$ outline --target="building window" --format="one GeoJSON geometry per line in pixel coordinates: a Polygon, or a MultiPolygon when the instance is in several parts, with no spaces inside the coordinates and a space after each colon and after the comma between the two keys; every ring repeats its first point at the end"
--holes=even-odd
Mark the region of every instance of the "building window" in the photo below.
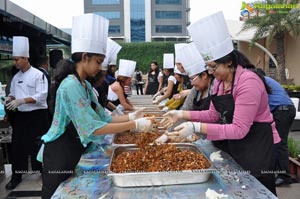
{"type": "Polygon", "coordinates": [[[181,5],[182,4],[182,0],[156,0],[156,4],[176,4],[181,5]]]}
{"type": "Polygon", "coordinates": [[[109,27],[109,34],[117,34],[121,32],[121,30],[120,25],[112,25],[110,26],[109,27]]]}
{"type": "Polygon", "coordinates": [[[120,19],[120,12],[95,12],[95,14],[99,15],[108,19],[120,19]]]}
{"type": "Polygon", "coordinates": [[[92,0],[92,4],[95,5],[109,5],[116,4],[120,4],[120,0],[92,0]]]}
{"type": "Polygon", "coordinates": [[[182,31],[182,26],[180,25],[156,25],[156,33],[181,33],[182,31]]]}
{"type": "Polygon", "coordinates": [[[156,11],[155,15],[157,19],[181,19],[182,17],[182,12],[180,11],[156,11]]]}
{"type": "Polygon", "coordinates": [[[131,35],[131,41],[134,42],[144,42],[145,40],[145,1],[143,0],[131,0],[130,3],[131,3],[130,8],[130,17],[131,35]]]}

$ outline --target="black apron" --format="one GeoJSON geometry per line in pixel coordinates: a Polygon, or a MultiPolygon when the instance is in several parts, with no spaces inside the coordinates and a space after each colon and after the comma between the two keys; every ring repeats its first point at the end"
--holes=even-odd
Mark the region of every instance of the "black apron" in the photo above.
{"type": "Polygon", "coordinates": [[[149,95],[149,94],[152,95],[156,94],[159,86],[159,83],[157,77],[158,79],[158,73],[152,74],[152,72],[149,72],[148,75],[148,84],[146,89],[146,93],[144,94],[149,95]]]}
{"type": "Polygon", "coordinates": [[[196,95],[193,101],[193,110],[200,110],[198,111],[204,110],[208,110],[210,105],[211,99],[210,91],[211,87],[212,86],[209,86],[208,95],[207,97],[201,99],[201,95],[200,97],[199,95],[199,91],[197,91],[196,95]],[[198,99],[199,97],[200,99],[198,99]]]}
{"type": "MultiPolygon", "coordinates": [[[[74,172],[74,170],[80,159],[85,149],[81,142],[78,133],[71,120],[64,133],[57,139],[51,142],[45,143],[43,157],[43,170],[42,179],[43,183],[42,192],[42,199],[47,199],[51,197],[60,183],[64,181],[71,176],[74,172]]],[[[95,110],[96,106],[95,102],[91,102],[91,107],[95,110]]]]}
{"type": "MultiPolygon", "coordinates": [[[[214,145],[219,148],[230,154],[235,161],[244,169],[249,172],[254,176],[265,186],[273,193],[276,195],[274,174],[267,174],[266,175],[267,171],[273,171],[272,161],[273,153],[273,137],[271,123],[254,122],[246,136],[242,139],[236,140],[229,140],[213,141],[214,145]]],[[[218,89],[216,94],[212,95],[212,102],[216,110],[219,114],[219,124],[231,124],[233,119],[235,104],[234,99],[232,94],[234,85],[235,74],[234,72],[232,83],[231,92],[230,94],[217,96],[220,84],[218,85],[218,89]]]]}

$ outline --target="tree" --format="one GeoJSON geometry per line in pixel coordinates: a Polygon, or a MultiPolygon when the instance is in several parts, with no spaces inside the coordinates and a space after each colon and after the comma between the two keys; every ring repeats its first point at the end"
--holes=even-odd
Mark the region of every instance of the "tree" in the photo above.
{"type": "Polygon", "coordinates": [[[284,84],[286,83],[285,66],[285,50],[284,46],[285,34],[288,33],[294,38],[298,36],[300,32],[300,4],[298,4],[298,0],[267,0],[253,3],[253,6],[258,14],[255,16],[246,20],[242,29],[242,31],[252,28],[256,28],[256,31],[252,40],[254,42],[266,36],[266,40],[267,48],[275,38],[276,44],[276,52],[277,56],[276,59],[278,63],[278,68],[277,74],[279,74],[279,81],[284,84]]]}

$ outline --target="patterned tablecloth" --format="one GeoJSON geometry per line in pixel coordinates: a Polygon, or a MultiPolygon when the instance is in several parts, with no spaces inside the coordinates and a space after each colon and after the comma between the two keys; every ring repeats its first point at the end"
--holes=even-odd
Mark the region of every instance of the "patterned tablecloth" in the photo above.
{"type": "MultiPolygon", "coordinates": [[[[212,189],[219,193],[227,194],[230,199],[236,198],[263,199],[267,199],[277,198],[259,182],[254,177],[242,170],[240,166],[227,154],[223,152],[221,154],[224,159],[222,162],[214,162],[214,167],[218,170],[212,174],[208,181],[204,183],[183,185],[145,187],[123,188],[115,186],[107,175],[107,169],[109,165],[110,157],[105,151],[110,148],[111,136],[107,136],[106,144],[98,145],[93,144],[89,147],[79,163],[74,174],[66,181],[61,183],[52,197],[54,199],[70,199],[75,198],[98,199],[106,199],[110,198],[117,199],[170,199],[188,199],[205,198],[205,193],[208,188],[212,189]]],[[[209,157],[212,152],[219,151],[208,140],[200,140],[194,143],[209,157]]]]}

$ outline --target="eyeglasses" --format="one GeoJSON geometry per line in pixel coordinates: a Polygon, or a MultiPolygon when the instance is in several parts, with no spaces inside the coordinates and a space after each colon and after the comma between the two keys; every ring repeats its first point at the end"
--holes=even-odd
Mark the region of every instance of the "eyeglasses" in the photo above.
{"type": "Polygon", "coordinates": [[[192,82],[196,80],[199,76],[200,75],[196,75],[194,78],[190,78],[191,83],[192,82]]]}
{"type": "Polygon", "coordinates": [[[220,64],[215,64],[215,66],[213,67],[207,66],[205,67],[207,71],[208,70],[210,72],[214,73],[216,71],[220,64]]]}

